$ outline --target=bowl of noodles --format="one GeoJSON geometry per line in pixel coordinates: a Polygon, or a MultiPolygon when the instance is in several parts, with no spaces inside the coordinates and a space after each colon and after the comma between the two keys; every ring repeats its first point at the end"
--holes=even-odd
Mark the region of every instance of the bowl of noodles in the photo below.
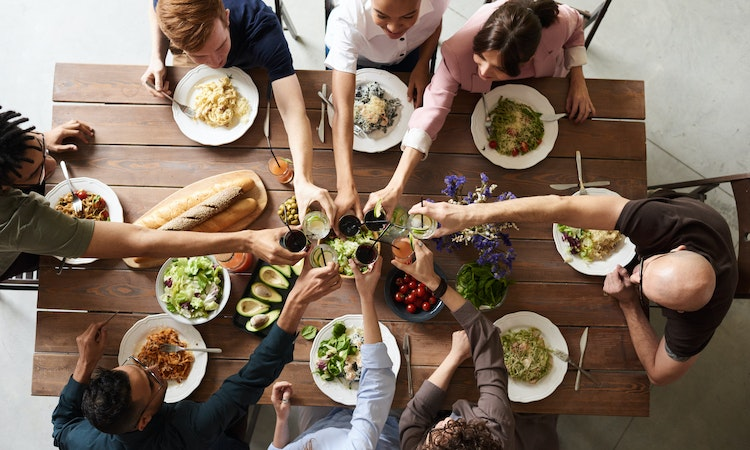
{"type": "Polygon", "coordinates": [[[173,118],[185,136],[201,144],[217,146],[233,142],[245,134],[257,116],[259,101],[259,92],[253,81],[247,73],[236,67],[213,69],[205,65],[200,65],[190,71],[180,80],[175,89],[174,96],[175,100],[189,106],[197,112],[193,119],[184,114],[176,104],[172,105],[173,118]]]}
{"type": "Polygon", "coordinates": [[[205,343],[197,329],[190,325],[176,322],[166,314],[148,316],[136,322],[125,334],[120,344],[118,359],[119,365],[123,365],[131,355],[150,366],[155,365],[157,374],[165,381],[167,388],[165,399],[166,403],[174,403],[187,397],[197,388],[205,374],[208,358],[204,352],[186,352],[166,353],[158,350],[159,345],[163,343],[176,343],[185,347],[206,348],[205,343]]]}
{"type": "MultiPolygon", "coordinates": [[[[82,215],[76,215],[72,207],[72,195],[67,182],[61,182],[54,186],[45,196],[51,207],[65,214],[82,218],[101,221],[123,222],[123,209],[116,194],[110,187],[98,180],[85,177],[70,178],[76,193],[82,200],[83,210],[82,215]]],[[[98,260],[94,258],[66,258],[66,263],[73,264],[86,264],[98,260]]]]}

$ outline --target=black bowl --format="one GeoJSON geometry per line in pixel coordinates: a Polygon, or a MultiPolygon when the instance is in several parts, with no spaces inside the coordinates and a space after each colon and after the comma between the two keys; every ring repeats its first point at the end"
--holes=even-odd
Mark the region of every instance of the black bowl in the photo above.
{"type": "MultiPolygon", "coordinates": [[[[437,303],[428,311],[420,310],[415,313],[409,313],[406,309],[405,303],[399,303],[394,300],[394,295],[398,290],[396,283],[396,278],[404,276],[404,272],[396,268],[392,268],[387,274],[384,287],[385,298],[386,302],[393,312],[401,318],[411,322],[423,322],[431,319],[437,315],[444,308],[444,303],[438,299],[437,303]]],[[[436,273],[440,276],[445,279],[446,277],[443,271],[435,263],[434,268],[436,273]]]]}

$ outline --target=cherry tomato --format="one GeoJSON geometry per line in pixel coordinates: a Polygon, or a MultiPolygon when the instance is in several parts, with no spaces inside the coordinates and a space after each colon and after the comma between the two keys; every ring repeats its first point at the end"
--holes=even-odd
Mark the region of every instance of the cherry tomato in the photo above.
{"type": "Polygon", "coordinates": [[[517,148],[516,150],[515,147],[512,151],[512,156],[518,156],[519,152],[517,148]]]}
{"type": "Polygon", "coordinates": [[[88,196],[88,195],[85,190],[80,190],[76,192],[76,196],[80,199],[82,200],[87,198],[88,196]]]}
{"type": "Polygon", "coordinates": [[[405,299],[405,295],[403,293],[397,292],[398,293],[394,294],[394,301],[398,303],[403,303],[405,299]]]}
{"type": "Polygon", "coordinates": [[[407,312],[411,313],[413,314],[417,312],[417,308],[415,304],[411,303],[408,303],[406,307],[407,312]]]}
{"type": "Polygon", "coordinates": [[[527,143],[525,142],[521,142],[521,152],[525,154],[526,153],[529,151],[529,147],[527,143]]]}
{"type": "Polygon", "coordinates": [[[406,303],[411,304],[415,303],[417,299],[414,293],[412,292],[407,295],[406,295],[405,299],[406,303]]]}
{"type": "Polygon", "coordinates": [[[431,305],[435,305],[437,302],[437,298],[431,295],[428,300],[429,304],[431,305]]]}
{"type": "Polygon", "coordinates": [[[425,298],[426,292],[424,287],[422,286],[418,286],[416,290],[414,291],[416,294],[416,296],[420,298],[420,299],[425,298]]]}
{"type": "Polygon", "coordinates": [[[497,142],[495,140],[491,140],[488,142],[488,146],[493,149],[497,148],[497,142]]]}
{"type": "Polygon", "coordinates": [[[428,311],[431,309],[432,305],[428,302],[423,302],[421,306],[422,310],[424,311],[428,311]]]}
{"type": "Polygon", "coordinates": [[[102,213],[102,217],[105,219],[108,219],[109,218],[109,214],[108,211],[103,211],[102,213]]]}
{"type": "Polygon", "coordinates": [[[408,284],[409,289],[414,290],[417,288],[417,282],[414,280],[410,280],[408,284]]]}
{"type": "Polygon", "coordinates": [[[398,291],[403,294],[409,293],[408,292],[409,290],[408,285],[404,284],[403,284],[399,287],[398,291]]]}
{"type": "Polygon", "coordinates": [[[404,282],[403,278],[396,278],[395,281],[396,286],[399,286],[403,285],[404,282]]]}

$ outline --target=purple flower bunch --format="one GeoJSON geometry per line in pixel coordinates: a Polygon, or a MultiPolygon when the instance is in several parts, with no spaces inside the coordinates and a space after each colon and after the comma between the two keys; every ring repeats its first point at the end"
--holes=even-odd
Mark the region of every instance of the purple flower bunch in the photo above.
{"type": "MultiPolygon", "coordinates": [[[[512,264],[516,257],[509,235],[504,231],[510,228],[518,229],[512,221],[503,223],[492,223],[482,224],[468,228],[450,235],[435,239],[438,250],[452,252],[458,249],[460,245],[466,246],[471,245],[480,253],[476,263],[482,265],[490,265],[492,273],[496,279],[506,278],[512,270],[512,264]]],[[[489,178],[485,173],[480,173],[481,185],[466,194],[462,193],[466,180],[466,176],[449,175],[445,177],[446,188],[440,192],[449,197],[448,203],[464,205],[506,200],[516,198],[512,192],[504,192],[496,196],[493,194],[498,185],[490,183],[489,178]]]]}

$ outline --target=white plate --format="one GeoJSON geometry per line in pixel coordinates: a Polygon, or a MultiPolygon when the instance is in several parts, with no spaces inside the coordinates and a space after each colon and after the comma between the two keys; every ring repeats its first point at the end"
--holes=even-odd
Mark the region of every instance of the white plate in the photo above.
{"type": "MultiPolygon", "coordinates": [[[[400,143],[408,129],[408,121],[414,110],[413,104],[407,100],[407,87],[396,75],[380,69],[367,68],[356,71],[356,85],[361,85],[374,81],[379,83],[388,94],[387,98],[398,98],[401,102],[401,108],[392,126],[385,132],[378,130],[372,132],[365,138],[361,138],[354,134],[353,149],[359,151],[367,153],[376,153],[384,151],[400,143]]],[[[332,128],[334,112],[330,104],[327,111],[329,124],[332,128]]],[[[332,102],[332,96],[328,97],[332,102]]]]}
{"type": "MultiPolygon", "coordinates": [[[[500,329],[501,335],[507,332],[525,328],[535,327],[541,331],[546,344],[548,348],[555,349],[568,353],[567,343],[557,326],[548,319],[536,313],[528,311],[521,311],[514,313],[508,314],[495,321],[494,325],[500,329]]],[[[548,374],[535,384],[518,381],[509,376],[509,397],[511,401],[523,403],[527,403],[540,400],[552,394],[561,383],[567,371],[568,364],[550,354],[552,361],[552,369],[548,374]]]]}
{"type": "MultiPolygon", "coordinates": [[[[362,328],[363,323],[362,315],[354,314],[350,314],[333,319],[318,332],[314,340],[310,353],[310,368],[314,380],[319,389],[330,398],[335,401],[343,404],[352,406],[356,404],[356,400],[359,384],[358,382],[353,383],[351,390],[345,383],[338,381],[325,381],[316,373],[317,351],[322,341],[331,338],[333,325],[337,321],[343,322],[347,328],[362,328]]],[[[400,369],[401,359],[400,351],[394,337],[388,328],[381,323],[379,323],[383,341],[387,348],[387,352],[393,364],[392,370],[396,377],[400,369]]]]}
{"type": "MultiPolygon", "coordinates": [[[[635,257],[636,251],[635,245],[626,237],[620,242],[612,253],[606,259],[589,262],[578,256],[570,254],[570,246],[565,240],[562,234],[558,229],[558,224],[554,223],[552,227],[552,233],[556,248],[558,252],[565,262],[578,271],[588,275],[605,276],[614,270],[617,265],[625,266],[635,257]]],[[[587,188],[588,195],[601,196],[620,196],[617,193],[605,188],[587,188]]],[[[572,195],[578,195],[577,191],[572,195]]]]}
{"type": "MultiPolygon", "coordinates": [[[[558,134],[558,121],[548,122],[543,122],[544,128],[544,135],[542,141],[536,149],[514,157],[501,154],[495,150],[487,147],[488,139],[484,125],[485,111],[481,97],[471,115],[471,131],[475,145],[482,155],[495,164],[507,169],[523,169],[531,167],[545,159],[552,149],[558,134]]],[[[544,114],[555,114],[554,109],[547,98],[535,89],[525,85],[511,84],[497,87],[485,95],[487,106],[491,112],[502,96],[527,105],[537,112],[544,114]]]]}
{"type": "MultiPolygon", "coordinates": [[[[125,334],[120,344],[118,359],[119,365],[123,365],[129,356],[138,354],[145,343],[147,336],[163,328],[171,328],[177,331],[180,339],[186,343],[188,347],[207,348],[198,330],[191,325],[183,324],[175,321],[166,314],[159,314],[145,317],[134,324],[125,334]]],[[[169,381],[165,398],[165,402],[172,403],[185,399],[199,386],[205,374],[208,358],[206,352],[193,352],[194,362],[187,379],[181,383],[171,380],[169,381]]]]}
{"type": "MultiPolygon", "coordinates": [[[[123,209],[116,194],[110,187],[98,180],[85,177],[70,178],[75,190],[84,190],[101,196],[107,202],[111,222],[123,222],[123,209]]],[[[68,183],[64,181],[59,183],[44,196],[49,202],[51,207],[54,208],[60,198],[69,193],[68,183]]],[[[72,264],[87,264],[97,260],[97,258],[67,258],[65,263],[72,264]]],[[[56,256],[61,261],[62,257],[56,256]]]]}
{"type": "Polygon", "coordinates": [[[236,67],[213,69],[205,65],[200,65],[187,73],[180,81],[174,90],[174,98],[179,102],[192,107],[199,91],[194,87],[203,83],[217,80],[227,75],[231,77],[232,84],[240,95],[247,99],[250,109],[247,117],[237,121],[233,127],[212,127],[202,121],[191,119],[182,112],[176,104],[172,104],[173,115],[178,126],[185,136],[204,145],[218,146],[232,142],[243,136],[251,126],[257,116],[259,103],[259,93],[257,87],[247,73],[236,67]]]}

